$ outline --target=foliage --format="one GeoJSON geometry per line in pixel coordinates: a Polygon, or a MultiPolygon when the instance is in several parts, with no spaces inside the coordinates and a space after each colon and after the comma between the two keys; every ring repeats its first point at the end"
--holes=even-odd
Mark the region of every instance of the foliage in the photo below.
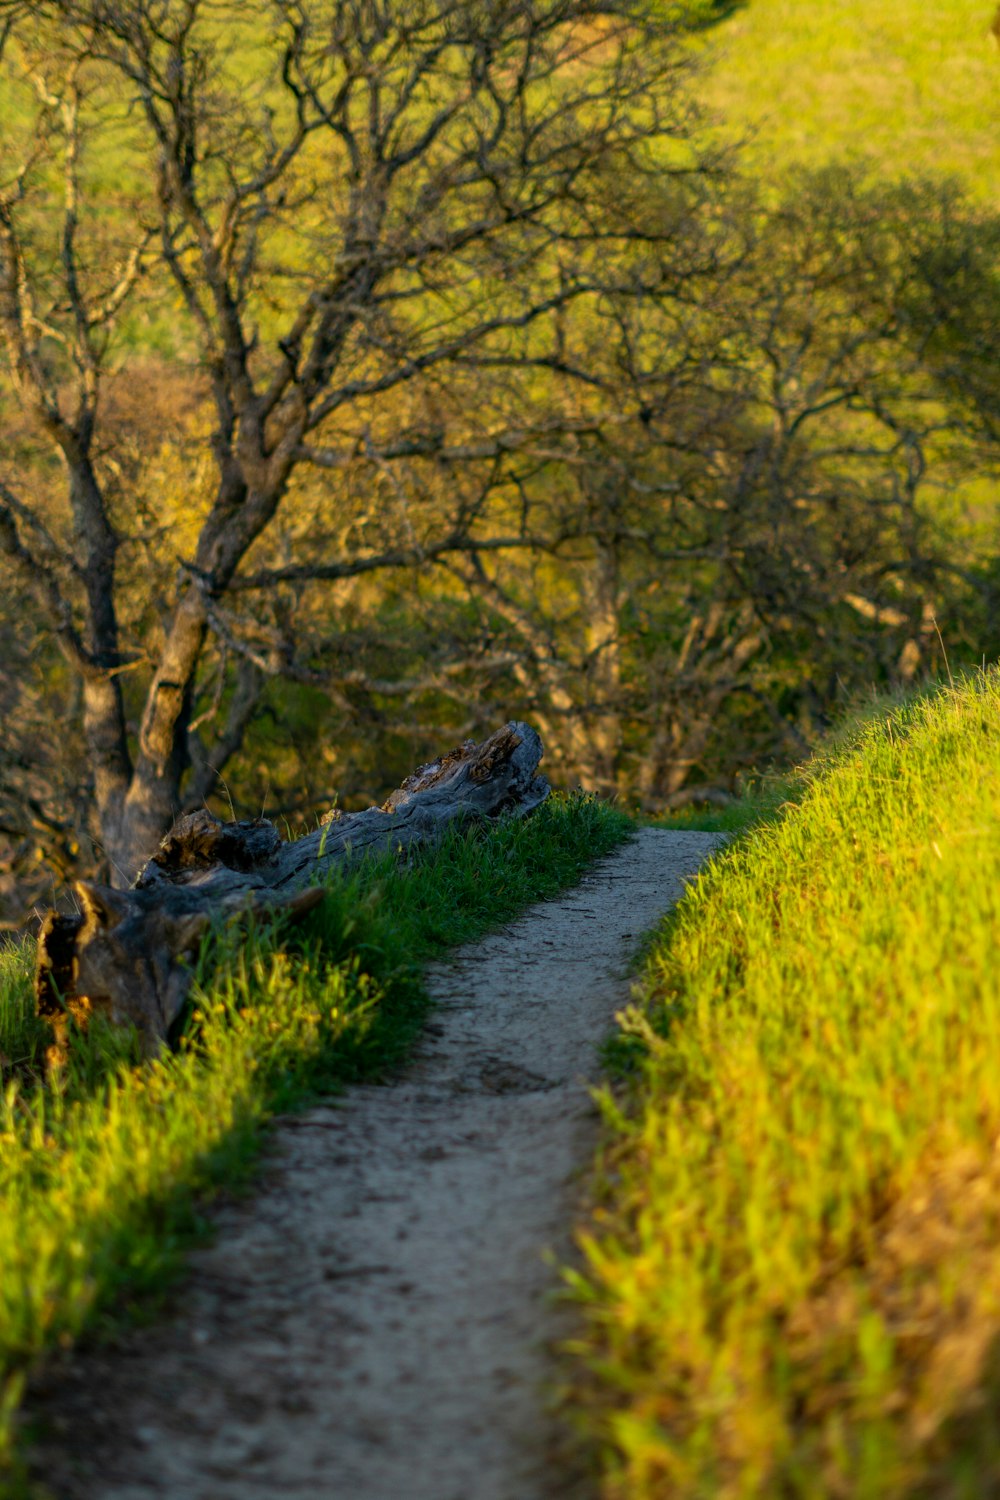
{"type": "MultiPolygon", "coordinates": [[[[682,12],[685,25],[697,32],[717,25],[739,11],[747,4],[749,0],[682,0],[682,12]]],[[[659,0],[661,10],[668,8],[669,1],[659,0]]]]}
{"type": "MultiPolygon", "coordinates": [[[[940,6],[905,28],[898,0],[805,7],[619,0],[528,0],[479,6],[429,0],[412,9],[346,4],[327,47],[321,4],[95,6],[92,0],[0,1],[10,25],[0,68],[7,131],[0,153],[8,279],[0,402],[9,443],[0,472],[0,638],[9,670],[0,684],[0,917],[13,927],[61,881],[131,871],[177,812],[203,805],[307,823],[338,794],[345,806],[397,783],[414,762],[516,713],[539,724],[556,780],[623,796],[649,813],[732,792],[749,771],[802,756],[857,690],[889,687],[1000,651],[996,510],[998,217],[937,177],[962,154],[901,158],[901,173],[844,167],[844,144],[783,145],[763,172],[752,141],[739,156],[700,106],[726,76],[754,78],[732,126],[813,78],[807,66],[773,72],[800,42],[882,50],[923,87],[934,45],[979,46],[940,6]]],[[[927,122],[906,103],[907,141],[927,122]]]]}
{"type": "Polygon", "coordinates": [[[202,950],[190,1018],[177,1053],[154,1065],[136,1065],[121,1037],[96,1027],[74,1039],[67,1077],[56,1091],[45,1087],[38,1074],[44,1037],[32,1019],[27,947],[7,950],[0,973],[0,1038],[5,1082],[0,1126],[0,1465],[13,1463],[14,1415],[25,1375],[45,1352],[97,1330],[160,1292],[187,1241],[205,1229],[201,1206],[212,1188],[245,1177],[270,1117],[355,1078],[380,1078],[401,1062],[428,1006],[420,969],[442,947],[475,937],[533,900],[573,882],[588,862],[628,835],[628,819],[590,798],[548,802],[527,821],[506,820],[486,831],[452,832],[439,847],[400,865],[390,856],[336,876],[311,921],[291,934],[280,927],[220,933],[202,950]]]}
{"type": "MultiPolygon", "coordinates": [[[[5,356],[4,395],[15,396],[26,446],[45,459],[0,476],[0,555],[71,677],[86,751],[88,831],[111,872],[127,884],[181,809],[201,805],[242,743],[270,678],[323,681],[298,608],[302,588],[532,547],[557,519],[518,503],[523,470],[572,464],[579,437],[620,418],[619,388],[567,331],[579,308],[597,319],[621,297],[655,296],[664,276],[681,276],[697,255],[689,183],[704,175],[678,25],[637,0],[426,1],[405,7],[270,0],[251,8],[193,0],[118,7],[91,0],[0,0],[3,86],[14,120],[0,156],[0,338],[5,356]],[[112,392],[150,360],[126,318],[142,311],[176,320],[175,358],[197,361],[193,411],[180,427],[180,505],[162,504],[162,479],[147,501],[144,457],[163,469],[163,430],[134,420],[123,442],[112,392]],[[119,189],[107,194],[105,144],[120,163],[119,189]]],[[[11,780],[33,772],[11,756],[11,780]]]]}
{"type": "Polygon", "coordinates": [[[588,1270],[576,1283],[589,1323],[581,1352],[591,1372],[589,1427],[605,1454],[608,1496],[871,1496],[990,1495],[997,1485],[997,1359],[1000,1295],[995,1244],[1000,1208],[996,1147],[1000,1125],[996,1054],[1000,1023],[997,792],[1000,776],[1000,675],[994,671],[871,713],[804,769],[797,802],[717,857],[665,926],[647,965],[643,1004],[625,1023],[648,1047],[637,1095],[624,1109],[605,1099],[609,1133],[599,1210],[585,1240],[588,1270]]]}

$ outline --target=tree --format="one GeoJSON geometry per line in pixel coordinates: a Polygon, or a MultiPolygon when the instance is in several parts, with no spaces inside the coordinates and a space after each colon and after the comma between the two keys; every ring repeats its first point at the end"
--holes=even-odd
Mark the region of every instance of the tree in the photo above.
{"type": "Polygon", "coordinates": [[[3,638],[0,862],[92,874],[91,839],[124,883],[175,816],[222,790],[254,812],[273,779],[283,813],[394,781],[423,749],[482,732],[511,713],[540,723],[555,775],[659,805],[728,792],[739,770],[803,749],[845,691],[912,678],[938,661],[939,637],[975,656],[992,645],[1000,612],[991,511],[961,499],[995,452],[996,228],[945,189],[872,189],[847,172],[800,179],[783,195],[742,182],[729,155],[703,146],[675,27],[697,21],[698,7],[564,0],[340,4],[153,0],[1,0],[6,120],[0,200],[0,325],[7,353],[0,494],[0,577],[15,589],[3,638]]]}
{"type": "Polygon", "coordinates": [[[615,347],[630,419],[595,433],[576,466],[569,508],[587,522],[559,548],[558,562],[533,563],[548,581],[540,587],[525,556],[451,562],[483,604],[498,644],[513,658],[519,710],[537,719],[567,774],[655,808],[730,793],[737,772],[803,752],[848,696],[875,686],[900,686],[943,666],[942,635],[957,661],[989,649],[974,574],[977,508],[989,528],[996,514],[969,485],[987,471],[968,410],[974,397],[979,430],[990,410],[990,299],[983,273],[996,230],[945,188],[876,189],[844,171],[800,176],[780,199],[732,186],[726,207],[727,250],[709,289],[692,277],[693,297],[620,299],[615,347]],[[928,295],[932,266],[940,294],[928,295]]]}
{"type": "MultiPolygon", "coordinates": [[[[300,587],[448,557],[480,558],[538,542],[511,475],[513,457],[543,445],[551,452],[613,410],[606,382],[566,355],[565,320],[583,306],[659,292],[683,275],[691,193],[713,164],[696,153],[673,26],[637,0],[415,0],[407,5],[280,0],[234,5],[214,0],[7,0],[0,8],[13,132],[5,139],[0,207],[0,324],[33,467],[1,476],[0,546],[77,683],[95,833],[115,879],[127,883],[179,811],[201,802],[242,742],[268,672],[296,670],[294,625],[274,632],[267,652],[247,643],[268,594],[300,587]],[[180,433],[182,504],[160,494],[136,505],[137,478],[114,448],[112,385],[142,377],[141,321],[195,367],[212,419],[180,433]],[[156,623],[127,633],[126,573],[142,580],[136,560],[172,507],[176,526],[172,579],[153,569],[156,623]],[[389,502],[332,516],[313,501],[301,475],[310,465],[368,487],[388,476],[389,502]],[[394,466],[405,458],[458,478],[452,496],[429,512],[393,483],[394,466]],[[197,722],[217,726],[207,742],[197,722]]],[[[133,471],[152,460],[163,432],[152,434],[133,471]]]]}

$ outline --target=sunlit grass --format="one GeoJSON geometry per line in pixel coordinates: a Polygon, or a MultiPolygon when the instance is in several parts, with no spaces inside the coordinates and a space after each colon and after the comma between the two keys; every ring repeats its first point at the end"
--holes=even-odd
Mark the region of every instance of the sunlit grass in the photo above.
{"type": "Polygon", "coordinates": [[[792,163],[814,165],[865,159],[889,177],[957,175],[982,201],[995,202],[1000,186],[1000,157],[996,142],[996,105],[1000,60],[989,29],[995,8],[988,0],[950,0],[945,4],[924,4],[917,0],[752,0],[708,34],[706,44],[714,60],[702,90],[711,104],[724,115],[727,126],[753,131],[752,160],[780,188],[782,172],[792,163]]]}
{"type": "Polygon", "coordinates": [[[201,1206],[212,1187],[247,1175],[269,1117],[356,1078],[378,1078],[402,1062],[428,1006],[421,967],[443,947],[475,937],[525,905],[574,881],[590,861],[626,837],[632,824],[608,806],[583,797],[552,800],[526,821],[505,821],[487,831],[454,832],[435,850],[402,863],[387,857],[331,879],[326,900],[300,929],[264,928],[219,933],[201,954],[188,1027],[179,1052],[153,1065],[137,1065],[129,1038],[97,1028],[76,1037],[60,1090],[43,1087],[38,1072],[45,1038],[32,1014],[29,949],[12,947],[0,957],[0,1039],[5,1085],[0,1111],[0,1488],[16,1466],[16,1412],[25,1377],[42,1356],[157,1295],[202,1223],[201,1206]]]}
{"type": "Polygon", "coordinates": [[[871,716],[807,769],[801,800],[753,829],[711,864],[665,927],[647,962],[644,1003],[627,1024],[648,1046],[637,1095],[625,1113],[610,1101],[605,1190],[588,1238],[588,1278],[577,1285],[590,1321],[580,1352],[591,1374],[580,1395],[605,1458],[605,1494],[614,1497],[809,1497],[988,1496],[1000,1486],[1000,1066],[1000,679],[995,672],[871,716]]]}

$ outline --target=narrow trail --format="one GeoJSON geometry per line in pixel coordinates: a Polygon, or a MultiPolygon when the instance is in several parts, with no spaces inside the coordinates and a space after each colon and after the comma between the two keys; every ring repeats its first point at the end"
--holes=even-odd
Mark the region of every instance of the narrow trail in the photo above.
{"type": "Polygon", "coordinates": [[[415,1060],[395,1085],[352,1089],[344,1099],[289,1120],[278,1130],[258,1195],[219,1210],[215,1244],[196,1255],[168,1322],[124,1335],[113,1348],[76,1356],[32,1401],[29,1414],[48,1431],[37,1451],[38,1475],[61,1500],[436,1500],[577,1500],[588,1488],[568,1463],[541,1393],[552,1372],[547,1347],[566,1325],[548,1295],[559,1281],[543,1252],[567,1256],[579,1178],[593,1148],[598,1122],[584,1081],[596,1075],[596,1049],[629,993],[628,963],[638,939],[671,904],[718,840],[709,835],[646,829],[563,896],[536,906],[515,922],[432,971],[437,1008],[415,1060]]]}

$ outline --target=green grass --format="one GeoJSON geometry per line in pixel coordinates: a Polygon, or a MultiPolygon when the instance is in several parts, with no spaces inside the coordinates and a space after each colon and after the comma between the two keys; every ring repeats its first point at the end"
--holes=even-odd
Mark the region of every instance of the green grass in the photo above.
{"type": "Polygon", "coordinates": [[[51,1039],[47,1025],[36,1016],[30,999],[34,960],[34,949],[32,944],[0,940],[0,1076],[39,1069],[46,1045],[51,1039]]]}
{"type": "Polygon", "coordinates": [[[1000,1486],[1000,723],[1000,676],[994,672],[871,714],[805,770],[799,800],[745,834],[712,863],[668,921],[647,963],[643,1003],[625,1024],[647,1047],[635,1091],[623,1104],[605,1099],[610,1128],[594,1221],[585,1237],[587,1270],[575,1283],[586,1312],[577,1398],[603,1458],[606,1496],[890,1500],[901,1496],[984,1497],[1000,1486]]]}
{"type": "Polygon", "coordinates": [[[865,160],[890,177],[956,175],[984,202],[994,203],[1000,190],[1000,157],[996,145],[996,100],[1000,79],[1000,56],[988,31],[996,8],[991,0],[950,0],[936,5],[914,0],[752,0],[707,34],[707,46],[713,61],[702,92],[730,126],[752,131],[751,160],[777,184],[787,166],[865,160]]]}
{"type": "Polygon", "coordinates": [[[795,796],[798,788],[794,778],[774,775],[727,804],[697,803],[672,811],[668,811],[642,820],[652,826],[683,831],[697,831],[735,835],[779,816],[787,801],[795,796]]]}
{"type": "Polygon", "coordinates": [[[591,798],[553,799],[526,821],[505,820],[487,831],[454,832],[436,849],[402,864],[389,856],[332,879],[324,902],[302,927],[219,933],[201,954],[189,1023],[179,1051],[152,1065],[137,1065],[131,1042],[98,1027],[75,1037],[61,1089],[45,1089],[38,1075],[45,1037],[31,1013],[30,954],[25,947],[7,949],[0,965],[0,1052],[6,1058],[0,1116],[0,1491],[19,1492],[16,1414],[26,1376],[45,1354],[152,1304],[180,1263],[183,1250],[204,1229],[203,1204],[213,1188],[246,1178],[270,1117],[352,1080],[381,1077],[402,1061],[429,1004],[420,972],[427,960],[446,946],[476,937],[525,905],[576,880],[587,863],[628,836],[628,819],[591,798]]]}

